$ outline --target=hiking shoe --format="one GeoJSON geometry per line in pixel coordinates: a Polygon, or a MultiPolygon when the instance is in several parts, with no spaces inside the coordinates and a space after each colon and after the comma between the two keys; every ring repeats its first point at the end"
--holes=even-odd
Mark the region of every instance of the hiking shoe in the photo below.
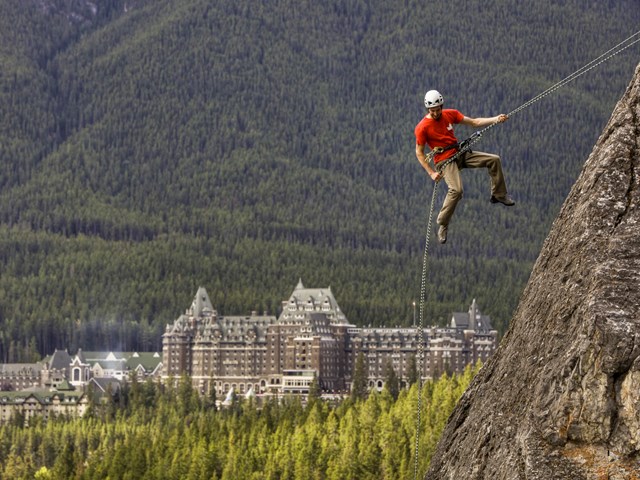
{"type": "Polygon", "coordinates": [[[444,244],[447,240],[447,236],[448,226],[442,225],[440,225],[439,229],[437,234],[439,243],[444,244]]]}
{"type": "Polygon", "coordinates": [[[511,206],[515,205],[515,201],[508,195],[499,198],[492,195],[490,199],[491,204],[492,203],[501,203],[506,206],[511,206]]]}

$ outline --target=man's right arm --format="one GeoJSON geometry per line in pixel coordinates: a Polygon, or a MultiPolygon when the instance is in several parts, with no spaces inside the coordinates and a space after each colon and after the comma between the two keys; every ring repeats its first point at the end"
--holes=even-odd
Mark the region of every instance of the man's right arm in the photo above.
{"type": "Polygon", "coordinates": [[[418,160],[422,166],[426,171],[432,180],[437,181],[441,178],[439,173],[432,168],[427,159],[427,155],[425,153],[425,145],[416,144],[416,156],[418,160]]]}

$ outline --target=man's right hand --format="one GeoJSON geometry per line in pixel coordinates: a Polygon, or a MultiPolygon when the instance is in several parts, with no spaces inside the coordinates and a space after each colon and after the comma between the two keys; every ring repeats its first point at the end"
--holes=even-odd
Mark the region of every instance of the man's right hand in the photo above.
{"type": "Polygon", "coordinates": [[[442,178],[440,174],[436,171],[434,171],[429,174],[432,180],[436,182],[440,180],[442,178]]]}

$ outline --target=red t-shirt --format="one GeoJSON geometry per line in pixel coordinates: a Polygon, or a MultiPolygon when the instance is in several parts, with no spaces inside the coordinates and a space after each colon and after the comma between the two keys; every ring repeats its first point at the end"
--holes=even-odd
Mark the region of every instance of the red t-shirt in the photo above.
{"type": "MultiPolygon", "coordinates": [[[[416,143],[420,145],[428,145],[431,150],[437,147],[445,147],[457,143],[458,141],[454,133],[453,124],[458,124],[463,120],[464,116],[460,111],[453,109],[443,109],[441,116],[438,120],[434,120],[426,116],[419,122],[415,129],[416,143]]],[[[434,163],[438,163],[447,159],[455,155],[457,149],[451,149],[434,156],[434,163]]]]}

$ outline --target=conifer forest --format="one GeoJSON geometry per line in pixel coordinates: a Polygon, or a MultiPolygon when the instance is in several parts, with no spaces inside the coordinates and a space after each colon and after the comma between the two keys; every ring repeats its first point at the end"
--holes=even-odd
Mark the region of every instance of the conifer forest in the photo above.
{"type": "MultiPolygon", "coordinates": [[[[110,479],[130,480],[151,479],[183,480],[350,479],[354,480],[411,478],[414,471],[414,453],[418,383],[394,395],[388,387],[362,398],[350,397],[336,406],[312,396],[304,406],[298,396],[260,404],[239,398],[228,408],[216,410],[215,398],[201,397],[193,390],[189,379],[183,377],[176,388],[161,388],[153,382],[139,383],[134,381],[117,401],[93,407],[83,418],[75,420],[60,419],[24,428],[21,424],[0,425],[0,473],[2,478],[17,480],[110,479]]],[[[436,442],[453,407],[480,365],[461,374],[425,382],[422,391],[419,470],[425,470],[436,442]]]]}

